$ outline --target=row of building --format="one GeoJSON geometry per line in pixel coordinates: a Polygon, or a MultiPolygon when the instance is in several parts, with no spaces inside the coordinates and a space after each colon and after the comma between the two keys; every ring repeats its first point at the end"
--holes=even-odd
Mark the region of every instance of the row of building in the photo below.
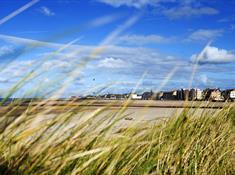
{"type": "Polygon", "coordinates": [[[210,89],[208,88],[203,90],[197,89],[181,89],[169,91],[153,92],[154,91],[145,92],[142,94],[131,93],[127,94],[108,94],[96,96],[88,96],[84,98],[88,99],[95,99],[116,100],[122,100],[130,98],[130,99],[135,100],[172,100],[201,101],[234,101],[235,99],[235,89],[222,90],[218,89],[210,89]]]}
{"type": "Polygon", "coordinates": [[[142,95],[142,99],[145,100],[151,100],[149,99],[156,100],[177,100],[196,101],[234,101],[235,99],[235,89],[223,90],[223,91],[219,89],[210,89],[208,88],[203,90],[197,89],[181,89],[177,90],[169,91],[154,93],[152,91],[150,92],[144,92],[142,95]]]}

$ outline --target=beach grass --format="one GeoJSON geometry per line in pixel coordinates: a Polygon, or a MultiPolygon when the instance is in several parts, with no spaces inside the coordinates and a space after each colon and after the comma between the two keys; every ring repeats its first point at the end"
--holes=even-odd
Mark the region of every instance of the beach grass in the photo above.
{"type": "MultiPolygon", "coordinates": [[[[129,116],[124,113],[127,107],[124,104],[117,112],[106,112],[110,106],[99,107],[88,115],[84,114],[84,106],[73,106],[64,112],[53,115],[44,115],[57,107],[46,102],[43,108],[33,105],[29,105],[19,116],[6,123],[0,134],[0,174],[86,174],[171,174],[234,174],[235,128],[235,109],[234,105],[226,106],[222,109],[215,112],[210,112],[206,110],[199,114],[196,109],[186,109],[179,115],[173,116],[167,119],[140,123],[133,121],[129,124],[121,127],[119,123],[129,116]]],[[[14,109],[1,116],[1,124],[14,114],[14,109]]],[[[20,108],[15,103],[13,108],[20,108]]]]}

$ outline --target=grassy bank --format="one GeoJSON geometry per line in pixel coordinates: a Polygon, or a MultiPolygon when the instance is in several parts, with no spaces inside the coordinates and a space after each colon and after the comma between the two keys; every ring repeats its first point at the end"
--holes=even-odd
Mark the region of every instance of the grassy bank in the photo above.
{"type": "Polygon", "coordinates": [[[0,139],[0,174],[111,174],[220,174],[231,174],[235,173],[233,156],[235,141],[235,106],[226,107],[213,114],[205,110],[199,117],[195,109],[187,109],[179,116],[174,116],[166,120],[137,123],[134,121],[129,125],[124,128],[117,127],[120,120],[130,117],[124,115],[125,106],[120,108],[118,112],[101,115],[109,106],[100,108],[93,112],[88,116],[82,112],[82,106],[75,106],[65,113],[58,114],[54,117],[41,117],[54,107],[45,106],[44,110],[34,112],[36,107],[29,106],[19,117],[6,122],[12,114],[11,111],[1,116],[1,123],[6,123],[6,126],[1,130],[0,139]]]}

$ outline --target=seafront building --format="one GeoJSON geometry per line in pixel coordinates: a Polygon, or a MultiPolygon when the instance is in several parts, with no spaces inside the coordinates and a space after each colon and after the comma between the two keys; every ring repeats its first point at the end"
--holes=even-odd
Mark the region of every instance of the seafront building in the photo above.
{"type": "MultiPolygon", "coordinates": [[[[150,91],[143,92],[142,95],[136,93],[118,94],[107,94],[95,96],[89,95],[83,98],[83,99],[87,99],[108,100],[123,100],[127,99],[136,100],[170,100],[191,101],[235,101],[235,89],[221,90],[217,88],[218,89],[212,89],[208,88],[203,90],[194,88],[196,89],[180,89],[169,91],[153,92],[152,90],[150,91]]],[[[72,100],[76,97],[72,96],[71,98],[72,100]]]]}

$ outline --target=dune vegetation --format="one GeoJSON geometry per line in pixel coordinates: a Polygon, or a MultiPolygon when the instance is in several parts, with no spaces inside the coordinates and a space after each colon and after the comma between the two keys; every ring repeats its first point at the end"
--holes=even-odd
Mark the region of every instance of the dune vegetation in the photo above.
{"type": "Polygon", "coordinates": [[[84,106],[74,106],[61,113],[55,115],[44,117],[48,111],[59,107],[51,105],[44,101],[40,104],[36,105],[29,104],[26,109],[16,117],[12,117],[15,112],[20,106],[18,101],[12,104],[11,110],[1,116],[0,151],[0,174],[84,174],[195,174],[234,174],[235,128],[235,109],[234,105],[227,106],[217,112],[211,113],[206,110],[200,115],[197,114],[197,109],[186,109],[178,116],[173,116],[168,119],[137,123],[134,121],[124,127],[119,127],[119,122],[128,116],[123,114],[127,106],[123,105],[116,113],[104,113],[110,106],[98,108],[88,116],[83,113],[84,106]],[[36,110],[40,106],[40,110],[36,110]]]}

